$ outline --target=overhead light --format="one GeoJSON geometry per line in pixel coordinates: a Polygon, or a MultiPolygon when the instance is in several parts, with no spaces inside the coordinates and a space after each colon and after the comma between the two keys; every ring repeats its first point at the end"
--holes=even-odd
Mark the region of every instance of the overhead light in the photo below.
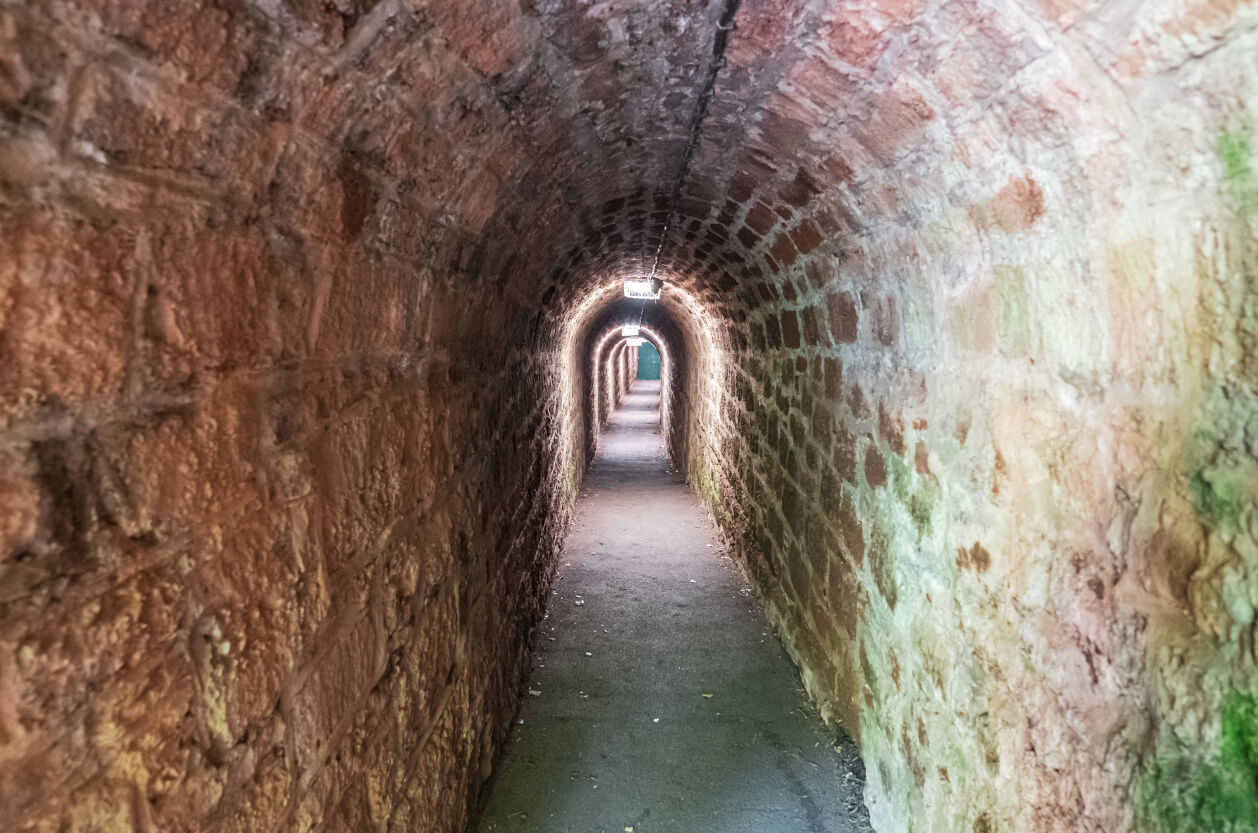
{"type": "Polygon", "coordinates": [[[659,299],[663,281],[649,278],[645,279],[625,280],[624,285],[625,297],[640,299],[659,299]]]}
{"type": "Polygon", "coordinates": [[[626,340],[629,347],[638,347],[644,343],[644,339],[640,337],[631,337],[626,340]]]}
{"type": "Polygon", "coordinates": [[[621,335],[624,337],[635,337],[639,335],[639,326],[635,325],[623,325],[621,331],[621,335]]]}

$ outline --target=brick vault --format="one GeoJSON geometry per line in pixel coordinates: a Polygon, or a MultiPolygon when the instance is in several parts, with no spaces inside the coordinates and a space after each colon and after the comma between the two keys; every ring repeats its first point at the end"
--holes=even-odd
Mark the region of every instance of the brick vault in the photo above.
{"type": "Polygon", "coordinates": [[[1258,830],[1258,508],[1258,6],[1237,0],[0,0],[0,831],[460,831],[507,733],[582,474],[627,367],[614,331],[633,311],[666,358],[663,403],[668,449],[730,542],[822,714],[854,734],[869,771],[865,797],[880,833],[1240,832],[1258,830]],[[624,279],[661,279],[658,303],[624,299],[624,279]]]}

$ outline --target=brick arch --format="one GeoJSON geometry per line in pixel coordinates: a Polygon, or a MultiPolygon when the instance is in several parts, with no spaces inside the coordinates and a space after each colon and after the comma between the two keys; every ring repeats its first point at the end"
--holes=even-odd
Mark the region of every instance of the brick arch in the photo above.
{"type": "Polygon", "coordinates": [[[32,0],[0,6],[0,734],[0,809],[15,829],[459,829],[506,733],[589,447],[592,342],[625,274],[656,274],[669,282],[654,326],[670,353],[668,446],[740,556],[821,713],[859,735],[876,828],[952,833],[1154,828],[1212,805],[1211,784],[1249,783],[1253,761],[1227,772],[1216,741],[1253,709],[1252,616],[1241,578],[1254,574],[1252,413],[1258,412],[1254,303],[1256,37],[1253,3],[1090,0],[814,0],[576,2],[32,0]]]}

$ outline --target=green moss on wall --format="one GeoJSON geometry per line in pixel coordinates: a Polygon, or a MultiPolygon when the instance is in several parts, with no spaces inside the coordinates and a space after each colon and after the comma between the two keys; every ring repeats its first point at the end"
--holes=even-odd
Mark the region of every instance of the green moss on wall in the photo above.
{"type": "Polygon", "coordinates": [[[1028,291],[1023,271],[1020,267],[1003,266],[995,268],[996,289],[999,302],[999,334],[1001,347],[1009,355],[1024,356],[1030,353],[1030,316],[1028,291]]]}
{"type": "Polygon", "coordinates": [[[898,455],[890,454],[886,456],[889,479],[892,491],[899,502],[907,505],[911,496],[912,481],[909,465],[898,455]]]}
{"type": "Polygon", "coordinates": [[[1189,467],[1187,488],[1199,521],[1228,539],[1241,530],[1245,513],[1258,497],[1258,468],[1247,450],[1247,434],[1258,421],[1258,398],[1237,387],[1218,386],[1208,392],[1203,401],[1199,426],[1192,434],[1191,453],[1194,463],[1189,467]]]}
{"type": "Polygon", "coordinates": [[[1223,165],[1223,182],[1225,190],[1238,212],[1244,215],[1252,214],[1258,207],[1258,179],[1255,175],[1252,164],[1252,154],[1251,137],[1249,130],[1245,129],[1224,132],[1219,137],[1216,148],[1217,154],[1223,165]]]}
{"type": "Polygon", "coordinates": [[[923,488],[914,492],[909,501],[908,508],[911,517],[920,534],[929,535],[932,530],[932,520],[934,501],[927,489],[923,488]]]}
{"type": "Polygon", "coordinates": [[[1191,474],[1189,481],[1189,491],[1199,518],[1209,527],[1224,533],[1230,533],[1236,529],[1242,512],[1248,502],[1247,478],[1244,472],[1224,467],[1199,468],[1191,474]]]}
{"type": "Polygon", "coordinates": [[[892,546],[893,540],[890,531],[881,523],[876,523],[871,531],[868,555],[876,586],[891,610],[894,610],[898,601],[898,587],[896,579],[892,546]]]}
{"type": "Polygon", "coordinates": [[[731,515],[726,504],[722,501],[717,481],[712,470],[705,462],[703,458],[696,457],[692,460],[690,468],[692,473],[691,482],[702,502],[719,522],[728,527],[732,519],[731,515]]]}
{"type": "Polygon", "coordinates": [[[919,536],[928,536],[932,532],[934,507],[938,499],[937,488],[932,478],[915,476],[912,466],[897,455],[888,455],[887,460],[889,479],[893,493],[898,501],[905,507],[916,531],[919,536]]]}
{"type": "Polygon", "coordinates": [[[1222,760],[1232,766],[1242,768],[1249,777],[1247,786],[1251,797],[1258,786],[1254,776],[1258,776],[1258,696],[1236,692],[1229,698],[1224,711],[1222,729],[1222,760]]]}
{"type": "Polygon", "coordinates": [[[1222,741],[1218,754],[1205,756],[1174,741],[1161,741],[1153,762],[1146,770],[1137,786],[1137,819],[1142,833],[1250,833],[1258,829],[1258,696],[1245,692],[1233,692],[1227,698],[1220,716],[1222,741]]]}

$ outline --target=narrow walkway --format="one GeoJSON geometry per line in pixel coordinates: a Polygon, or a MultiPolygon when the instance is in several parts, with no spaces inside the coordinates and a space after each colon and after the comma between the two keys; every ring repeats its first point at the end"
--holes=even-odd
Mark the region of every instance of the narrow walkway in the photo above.
{"type": "Polygon", "coordinates": [[[861,795],[863,772],[849,740],[837,745],[807,701],[795,671],[730,562],[695,496],[671,470],[659,431],[659,382],[638,381],[610,422],[580,498],[519,722],[488,786],[475,830],[484,833],[681,833],[852,833],[869,830],[861,795]]]}

